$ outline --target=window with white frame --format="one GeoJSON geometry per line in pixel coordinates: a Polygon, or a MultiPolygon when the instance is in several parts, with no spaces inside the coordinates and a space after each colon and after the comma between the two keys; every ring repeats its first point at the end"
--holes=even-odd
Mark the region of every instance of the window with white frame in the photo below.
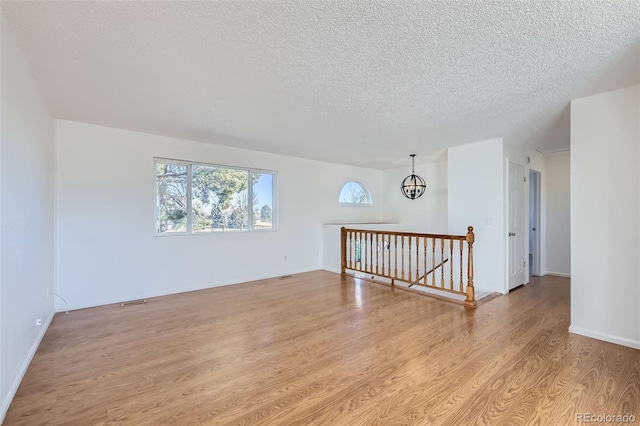
{"type": "Polygon", "coordinates": [[[156,233],[161,234],[195,234],[221,232],[244,232],[276,229],[276,172],[161,159],[155,159],[156,185],[156,233]]]}
{"type": "Polygon", "coordinates": [[[350,181],[344,184],[340,192],[338,202],[341,204],[348,204],[371,205],[372,203],[370,195],[368,191],[364,185],[358,182],[354,181],[350,181]]]}

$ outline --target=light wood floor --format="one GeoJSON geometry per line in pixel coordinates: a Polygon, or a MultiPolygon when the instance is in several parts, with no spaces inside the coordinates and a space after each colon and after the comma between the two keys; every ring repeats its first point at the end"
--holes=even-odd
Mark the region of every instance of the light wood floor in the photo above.
{"type": "Polygon", "coordinates": [[[148,304],[123,308],[114,305],[59,314],[55,317],[19,389],[6,417],[5,425],[86,425],[109,424],[138,425],[307,425],[409,425],[536,424],[563,425],[575,424],[575,413],[612,414],[632,413],[640,423],[640,351],[569,334],[569,280],[560,278],[535,279],[528,285],[467,312],[462,306],[363,281],[319,271],[294,276],[151,299],[148,304]]]}

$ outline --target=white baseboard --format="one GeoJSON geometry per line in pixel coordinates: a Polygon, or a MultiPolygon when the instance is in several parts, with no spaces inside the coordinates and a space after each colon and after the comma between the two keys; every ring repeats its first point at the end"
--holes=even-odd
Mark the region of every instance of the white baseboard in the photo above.
{"type": "MultiPolygon", "coordinates": [[[[455,294],[448,292],[440,291],[437,289],[430,289],[432,288],[417,286],[415,290],[434,295],[459,301],[464,301],[467,297],[464,295],[455,294]]],[[[477,301],[492,294],[493,292],[476,288],[475,299],[477,301]]],[[[361,272],[357,272],[358,275],[349,273],[347,275],[355,278],[368,277],[375,274],[361,272]]],[[[341,271],[326,266],[323,270],[341,275],[341,271]]],[[[399,286],[408,287],[408,283],[397,280],[396,285],[399,286]]],[[[391,280],[387,279],[383,278],[383,280],[391,280]]]]}
{"type": "Polygon", "coordinates": [[[488,296],[492,294],[494,292],[478,289],[476,287],[475,294],[475,300],[478,301],[483,298],[488,296]]]}
{"type": "MultiPolygon", "coordinates": [[[[320,269],[295,269],[281,272],[277,275],[265,277],[263,276],[253,276],[245,277],[241,280],[237,280],[219,283],[210,283],[164,290],[138,293],[123,295],[117,297],[98,300],[87,301],[83,303],[79,304],[71,302],[68,307],[69,312],[70,311],[120,303],[132,300],[147,299],[183,293],[239,284],[243,284],[256,281],[271,279],[286,275],[292,275],[314,271],[320,269]]],[[[65,307],[56,301],[56,312],[65,312],[65,307]]]]}
{"type": "Polygon", "coordinates": [[[558,272],[547,271],[542,275],[548,275],[560,277],[567,278],[571,278],[571,274],[564,273],[558,272]]]}
{"type": "Polygon", "coordinates": [[[18,374],[4,399],[0,408],[0,425],[3,423],[5,416],[23,378],[47,330],[56,312],[52,312],[45,321],[38,336],[34,342],[21,367],[18,374]]]}
{"type": "Polygon", "coordinates": [[[629,347],[636,349],[640,349],[640,341],[635,340],[606,333],[583,328],[571,325],[569,328],[570,333],[576,334],[616,344],[629,347]]]}

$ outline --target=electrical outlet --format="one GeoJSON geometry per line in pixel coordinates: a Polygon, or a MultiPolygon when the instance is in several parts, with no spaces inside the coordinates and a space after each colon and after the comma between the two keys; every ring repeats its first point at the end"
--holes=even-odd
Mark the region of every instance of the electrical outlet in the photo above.
{"type": "Polygon", "coordinates": [[[35,325],[38,326],[42,325],[42,320],[41,318],[37,318],[35,322],[35,325]]]}

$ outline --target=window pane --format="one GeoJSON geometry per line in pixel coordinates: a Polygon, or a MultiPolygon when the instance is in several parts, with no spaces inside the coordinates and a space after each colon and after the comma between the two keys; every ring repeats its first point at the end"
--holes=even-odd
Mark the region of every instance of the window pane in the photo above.
{"type": "Polygon", "coordinates": [[[364,186],[357,182],[350,181],[343,186],[339,195],[338,203],[357,204],[371,204],[371,201],[368,192],[364,186]]]}
{"type": "Polygon", "coordinates": [[[252,172],[253,192],[253,225],[255,230],[269,230],[273,229],[273,218],[274,214],[273,207],[273,195],[274,177],[273,173],[257,172],[252,172]]]}
{"type": "Polygon", "coordinates": [[[187,165],[156,162],[156,169],[157,193],[157,233],[187,232],[187,165]]]}
{"type": "Polygon", "coordinates": [[[248,171],[220,167],[193,165],[192,172],[192,199],[193,233],[210,232],[239,231],[248,231],[248,171]]]}

